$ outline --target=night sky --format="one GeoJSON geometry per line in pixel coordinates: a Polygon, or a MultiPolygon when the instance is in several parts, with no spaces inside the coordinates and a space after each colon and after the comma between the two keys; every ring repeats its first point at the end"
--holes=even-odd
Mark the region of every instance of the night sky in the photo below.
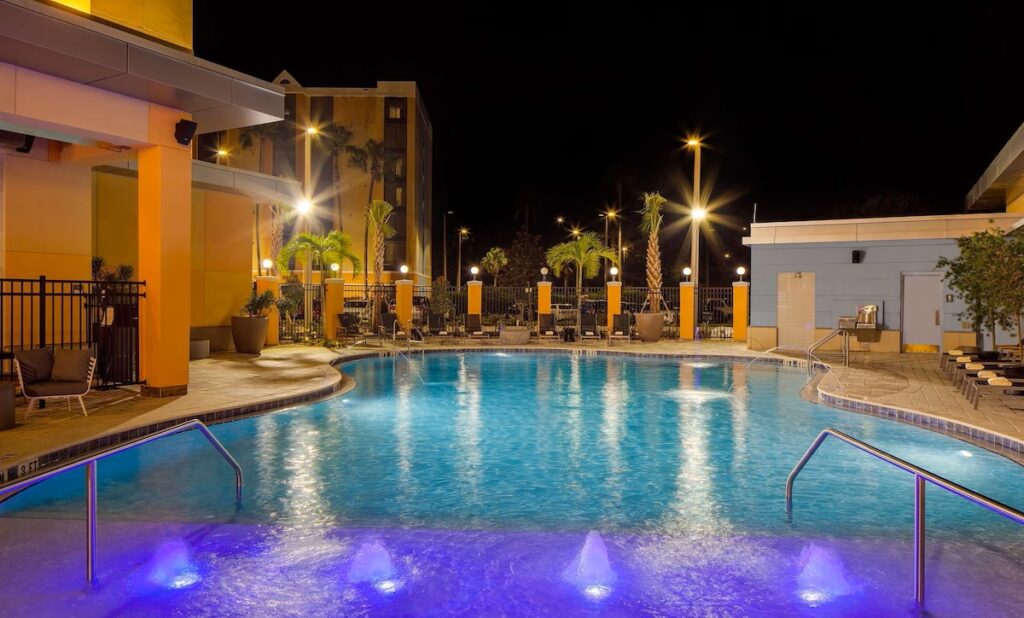
{"type": "MultiPolygon", "coordinates": [[[[434,125],[435,246],[440,247],[441,213],[449,209],[449,239],[458,224],[473,229],[466,256],[481,256],[491,245],[509,245],[517,227],[526,223],[550,245],[566,235],[553,221],[557,215],[604,233],[599,211],[615,203],[617,180],[624,181],[624,206],[635,212],[641,191],[660,191],[673,201],[684,202],[693,166],[679,139],[698,131],[709,144],[703,155],[705,182],[713,181],[712,201],[718,203],[714,253],[732,252],[740,263],[748,259],[739,240],[757,202],[757,221],[872,215],[963,212],[963,197],[1024,118],[1019,27],[1024,13],[1014,5],[982,7],[975,2],[952,11],[931,3],[915,10],[863,3],[811,4],[814,10],[779,4],[762,8],[614,3],[606,10],[593,3],[418,3],[408,8],[399,3],[295,3],[268,11],[240,9],[236,3],[195,0],[195,54],[270,81],[285,67],[305,86],[373,86],[378,79],[417,81],[434,125]]],[[[676,225],[665,235],[666,270],[682,262],[684,228],[676,225]]],[[[624,228],[630,243],[639,247],[639,234],[631,223],[624,228]]],[[[670,210],[667,224],[681,217],[670,210]]]]}

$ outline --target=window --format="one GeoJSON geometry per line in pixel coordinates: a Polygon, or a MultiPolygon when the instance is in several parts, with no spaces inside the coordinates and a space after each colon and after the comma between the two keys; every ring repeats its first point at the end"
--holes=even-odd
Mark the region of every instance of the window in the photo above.
{"type": "Polygon", "coordinates": [[[403,203],[403,187],[396,187],[396,191],[395,195],[396,201],[396,205],[401,206],[403,203]]]}
{"type": "Polygon", "coordinates": [[[389,108],[389,113],[388,117],[391,119],[402,119],[402,108],[397,105],[390,105],[389,108]]]}
{"type": "Polygon", "coordinates": [[[394,174],[399,177],[403,176],[403,158],[397,158],[394,162],[394,174]]]}

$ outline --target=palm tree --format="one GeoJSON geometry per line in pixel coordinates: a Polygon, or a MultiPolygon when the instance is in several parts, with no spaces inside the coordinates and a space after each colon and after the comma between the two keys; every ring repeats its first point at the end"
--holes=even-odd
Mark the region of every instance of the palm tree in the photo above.
{"type": "Polygon", "coordinates": [[[493,276],[494,280],[494,286],[497,287],[498,281],[498,275],[503,268],[508,265],[508,259],[503,249],[499,247],[492,247],[481,261],[481,264],[485,270],[493,276]]]}
{"type": "Polygon", "coordinates": [[[296,234],[281,250],[277,256],[278,267],[282,272],[287,271],[290,261],[296,256],[300,254],[314,267],[318,267],[321,273],[321,282],[325,282],[331,263],[337,263],[341,265],[345,260],[351,264],[354,272],[359,273],[363,267],[359,258],[352,250],[352,240],[348,234],[337,230],[332,230],[326,236],[307,232],[296,234]]]}
{"type": "Polygon", "coordinates": [[[662,279],[661,260],[659,242],[659,234],[663,216],[660,209],[668,201],[657,192],[653,193],[644,193],[643,198],[644,205],[641,211],[641,230],[648,234],[648,238],[646,258],[646,274],[648,289],[647,307],[649,312],[659,312],[661,308],[661,297],[662,279]]]}
{"type": "MultiPolygon", "coordinates": [[[[382,178],[385,164],[391,158],[384,144],[371,138],[367,140],[363,147],[347,146],[346,151],[349,155],[348,165],[368,173],[370,177],[367,206],[367,220],[369,220],[369,211],[373,206],[375,185],[382,178]]],[[[364,225],[364,262],[369,262],[369,225],[364,225]]],[[[368,297],[368,281],[364,276],[364,292],[368,297]]]]}
{"type": "Polygon", "coordinates": [[[378,292],[374,297],[374,305],[371,315],[371,327],[375,329],[379,318],[381,301],[380,294],[380,283],[384,269],[386,240],[394,236],[396,232],[395,228],[388,222],[394,210],[393,206],[385,200],[372,200],[366,214],[366,226],[368,230],[372,224],[374,231],[374,259],[373,266],[375,281],[375,288],[378,292]]]}
{"type": "Polygon", "coordinates": [[[333,183],[332,188],[336,220],[335,225],[337,229],[342,229],[341,171],[341,159],[342,155],[349,152],[349,142],[354,134],[350,129],[342,125],[332,123],[320,130],[321,139],[320,143],[325,152],[330,155],[332,176],[333,183]]]}
{"type": "Polygon", "coordinates": [[[551,247],[547,252],[546,259],[555,276],[560,276],[564,268],[571,267],[575,270],[576,276],[577,314],[577,333],[580,327],[580,305],[582,293],[582,284],[584,277],[591,278],[599,273],[602,259],[606,259],[617,265],[618,258],[615,250],[605,246],[595,232],[589,231],[581,234],[570,240],[551,247]]]}
{"type": "MultiPolygon", "coordinates": [[[[284,122],[278,122],[268,123],[240,128],[239,133],[239,147],[244,150],[250,150],[257,149],[257,173],[269,173],[273,170],[266,170],[263,161],[264,145],[269,141],[273,144],[284,136],[284,122]]],[[[256,257],[258,272],[262,276],[262,260],[260,238],[260,209],[261,205],[257,203],[254,208],[256,248],[256,257]]]]}

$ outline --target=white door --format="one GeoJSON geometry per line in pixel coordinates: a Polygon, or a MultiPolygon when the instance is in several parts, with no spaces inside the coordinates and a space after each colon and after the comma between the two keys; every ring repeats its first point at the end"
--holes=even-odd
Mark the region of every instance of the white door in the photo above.
{"type": "Polygon", "coordinates": [[[902,289],[902,314],[901,319],[903,352],[939,352],[942,339],[941,312],[942,290],[940,273],[904,274],[902,289]]]}
{"type": "Polygon", "coordinates": [[[815,278],[813,272],[799,272],[797,273],[778,273],[777,312],[778,346],[806,350],[815,342],[815,278]]]}

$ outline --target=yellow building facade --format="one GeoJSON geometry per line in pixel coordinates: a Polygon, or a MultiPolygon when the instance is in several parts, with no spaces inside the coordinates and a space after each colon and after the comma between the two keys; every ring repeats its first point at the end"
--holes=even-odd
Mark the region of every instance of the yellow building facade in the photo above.
{"type": "MultiPolygon", "coordinates": [[[[196,149],[197,158],[234,168],[293,178],[306,186],[315,210],[310,229],[324,232],[338,228],[351,236],[356,255],[364,256],[365,210],[370,199],[386,199],[395,209],[391,222],[398,233],[386,243],[383,282],[397,280],[401,265],[409,267],[408,277],[418,284],[428,284],[431,278],[432,162],[432,129],[423,100],[414,82],[379,82],[375,88],[304,88],[289,72],[283,72],[273,82],[285,90],[285,121],[263,135],[271,134],[261,139],[251,134],[247,145],[243,143],[245,128],[203,136],[196,149]],[[347,146],[365,149],[371,140],[382,147],[378,173],[375,179],[369,169],[353,168],[347,146]],[[348,139],[344,144],[335,143],[336,127],[342,127],[348,139]]],[[[273,257],[294,228],[294,219],[289,218],[284,236],[273,237],[274,206],[264,202],[260,212],[259,257],[273,257]]],[[[345,263],[342,274],[347,281],[363,282],[363,273],[355,273],[345,263]]],[[[260,270],[254,250],[254,270],[260,270]]],[[[371,261],[373,248],[371,237],[369,249],[371,261]]]]}

